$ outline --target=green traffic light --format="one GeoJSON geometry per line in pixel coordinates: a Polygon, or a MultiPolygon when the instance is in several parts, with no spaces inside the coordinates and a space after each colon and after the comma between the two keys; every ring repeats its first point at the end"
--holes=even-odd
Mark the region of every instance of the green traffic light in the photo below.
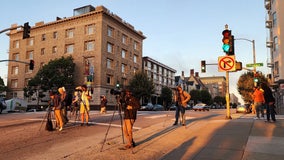
{"type": "Polygon", "coordinates": [[[228,44],[223,44],[222,48],[224,52],[229,52],[230,48],[230,45],[228,44]]]}
{"type": "Polygon", "coordinates": [[[258,83],[256,82],[258,82],[258,78],[254,78],[254,82],[258,83]]]}

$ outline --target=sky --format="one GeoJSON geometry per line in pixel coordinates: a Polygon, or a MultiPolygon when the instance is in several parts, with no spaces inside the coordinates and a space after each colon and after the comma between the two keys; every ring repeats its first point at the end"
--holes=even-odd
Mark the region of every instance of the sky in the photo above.
{"type": "MultiPolygon", "coordinates": [[[[270,73],[271,69],[266,67],[267,61],[270,58],[266,43],[268,32],[265,26],[266,13],[263,0],[160,0],[48,0],[44,1],[32,0],[2,0],[0,19],[0,30],[8,28],[13,24],[23,25],[26,21],[33,27],[37,22],[44,21],[45,23],[55,21],[57,17],[73,17],[73,9],[87,5],[97,6],[102,5],[104,6],[127,22],[134,26],[135,30],[142,31],[147,38],[143,41],[143,56],[148,56],[176,70],[176,76],[181,75],[182,70],[189,77],[190,69],[194,69],[201,77],[218,76],[226,76],[226,72],[218,72],[218,65],[207,65],[206,69],[206,73],[201,73],[200,65],[201,60],[205,60],[207,64],[217,64],[219,56],[226,56],[222,49],[222,33],[227,23],[235,39],[244,38],[250,40],[255,40],[256,63],[263,63],[264,67],[257,67],[257,71],[261,71],[264,74],[270,73]]],[[[235,40],[235,56],[237,61],[242,62],[243,68],[248,64],[253,63],[253,49],[251,41],[239,40],[235,40]]],[[[240,103],[242,101],[237,89],[237,82],[240,76],[248,70],[233,72],[229,74],[230,93],[234,93],[239,99],[240,103]]],[[[5,33],[0,34],[0,60],[8,60],[9,38],[5,33]]],[[[7,71],[7,62],[0,62],[0,75],[4,80],[6,85],[7,71]]]]}

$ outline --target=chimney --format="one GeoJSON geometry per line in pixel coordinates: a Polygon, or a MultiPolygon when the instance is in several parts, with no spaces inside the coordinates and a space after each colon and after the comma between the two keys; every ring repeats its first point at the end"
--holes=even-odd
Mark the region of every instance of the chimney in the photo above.
{"type": "Polygon", "coordinates": [[[190,76],[194,76],[194,69],[190,69],[190,76]]]}
{"type": "Polygon", "coordinates": [[[199,77],[199,72],[195,72],[195,77],[199,77]]]}
{"type": "Polygon", "coordinates": [[[184,71],[182,71],[182,75],[180,76],[184,77],[184,71]]]}

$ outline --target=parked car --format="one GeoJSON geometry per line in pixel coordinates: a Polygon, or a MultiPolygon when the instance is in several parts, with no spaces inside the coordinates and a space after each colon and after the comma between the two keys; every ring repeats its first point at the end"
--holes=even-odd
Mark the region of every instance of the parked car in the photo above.
{"type": "Polygon", "coordinates": [[[152,111],[154,106],[153,105],[152,103],[147,103],[146,105],[142,105],[140,109],[142,111],[152,111]]]}
{"type": "Polygon", "coordinates": [[[5,98],[1,97],[0,98],[0,113],[1,115],[2,111],[6,109],[7,107],[7,105],[5,101],[5,98]]]}
{"type": "Polygon", "coordinates": [[[194,105],[192,109],[195,111],[209,111],[210,107],[211,106],[207,106],[207,105],[203,103],[199,103],[195,105],[195,107],[194,105]]]}
{"type": "Polygon", "coordinates": [[[249,113],[249,112],[246,106],[244,105],[238,105],[236,108],[236,113],[249,113]]]}
{"type": "Polygon", "coordinates": [[[170,106],[169,109],[170,110],[176,110],[176,106],[174,104],[170,106]]]}
{"type": "Polygon", "coordinates": [[[155,104],[153,107],[153,111],[164,111],[165,110],[163,106],[159,104],[155,104]]]}

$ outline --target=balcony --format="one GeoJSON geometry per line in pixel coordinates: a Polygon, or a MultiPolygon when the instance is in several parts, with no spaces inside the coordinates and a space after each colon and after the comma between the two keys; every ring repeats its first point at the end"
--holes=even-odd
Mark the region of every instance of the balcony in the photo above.
{"type": "Polygon", "coordinates": [[[271,10],[271,0],[265,0],[264,4],[265,2],[265,7],[268,11],[271,10]]]}
{"type": "Polygon", "coordinates": [[[267,41],[266,43],[266,47],[269,48],[273,48],[273,42],[271,41],[267,41]]]}
{"type": "Polygon", "coordinates": [[[270,20],[266,20],[266,28],[267,28],[271,29],[272,27],[272,21],[270,20]]]}

